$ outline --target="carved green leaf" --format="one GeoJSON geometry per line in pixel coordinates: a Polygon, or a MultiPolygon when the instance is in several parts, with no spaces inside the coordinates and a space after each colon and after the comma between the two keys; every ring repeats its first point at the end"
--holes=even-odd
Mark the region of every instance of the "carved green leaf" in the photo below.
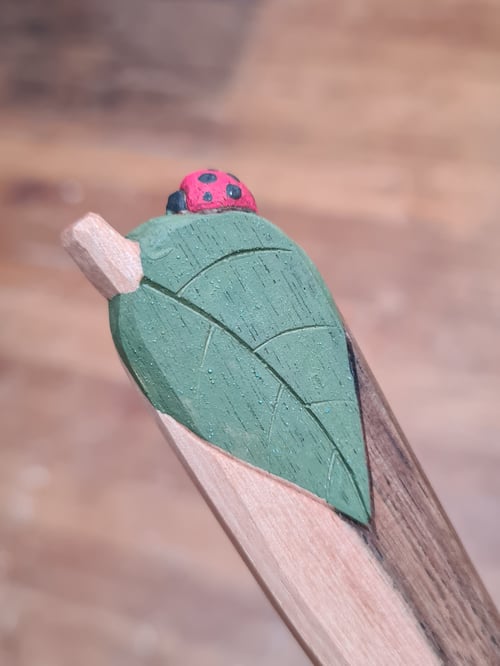
{"type": "Polygon", "coordinates": [[[269,222],[251,213],[227,212],[222,214],[166,216],[148,221],[128,236],[140,242],[145,277],[137,291],[115,297],[110,304],[110,320],[113,337],[121,357],[154,407],[178,420],[206,440],[245,461],[310,491],[353,519],[366,524],[370,515],[369,481],[359,407],[341,319],[327,289],[315,267],[299,247],[269,222]]]}

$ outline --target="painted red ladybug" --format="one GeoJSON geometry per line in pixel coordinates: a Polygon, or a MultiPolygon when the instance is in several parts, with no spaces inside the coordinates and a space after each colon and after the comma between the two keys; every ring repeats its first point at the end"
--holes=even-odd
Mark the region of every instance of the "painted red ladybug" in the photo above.
{"type": "Polygon", "coordinates": [[[245,185],[235,175],[214,169],[207,169],[193,172],[187,175],[180,184],[180,189],[169,196],[166,208],[167,214],[209,212],[218,212],[229,209],[233,209],[256,213],[257,209],[254,197],[245,185]]]}

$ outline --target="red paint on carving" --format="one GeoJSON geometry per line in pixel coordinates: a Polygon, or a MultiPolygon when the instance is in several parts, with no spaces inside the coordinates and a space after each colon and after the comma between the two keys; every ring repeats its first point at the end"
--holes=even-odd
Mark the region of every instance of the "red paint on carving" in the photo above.
{"type": "Polygon", "coordinates": [[[189,212],[199,212],[224,209],[240,209],[257,212],[256,202],[249,189],[234,176],[225,172],[213,169],[194,171],[188,175],[181,181],[180,189],[186,194],[186,207],[189,212]]]}

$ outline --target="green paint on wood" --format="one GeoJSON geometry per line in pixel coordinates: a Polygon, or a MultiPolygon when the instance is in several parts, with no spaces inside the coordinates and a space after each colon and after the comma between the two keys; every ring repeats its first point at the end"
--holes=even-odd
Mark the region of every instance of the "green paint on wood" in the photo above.
{"type": "Polygon", "coordinates": [[[319,273],[301,249],[273,225],[256,215],[234,211],[225,213],[172,215],[151,219],[128,235],[140,243],[145,278],[137,291],[115,297],[110,303],[111,330],[119,353],[139,385],[156,409],[172,416],[206,440],[253,465],[292,482],[322,498],[339,511],[364,524],[370,517],[369,481],[358,401],[348,358],[345,333],[337,310],[319,273]]]}

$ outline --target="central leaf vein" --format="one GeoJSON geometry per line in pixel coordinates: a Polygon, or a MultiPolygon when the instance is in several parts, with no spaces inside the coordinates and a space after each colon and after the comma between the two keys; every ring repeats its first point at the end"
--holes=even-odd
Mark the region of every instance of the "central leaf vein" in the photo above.
{"type": "Polygon", "coordinates": [[[330,442],[337,453],[339,460],[346,470],[361,504],[368,515],[370,513],[365,503],[364,496],[360,489],[354,473],[351,467],[329,431],[326,428],[311,408],[277,371],[263,358],[258,354],[256,354],[250,345],[242,338],[226,326],[225,324],[185,298],[144,276],[141,283],[146,287],[160,293],[169,298],[179,303],[196,314],[222,330],[231,337],[250,353],[258,358],[261,363],[265,366],[269,373],[283,385],[304,409],[330,442]]]}

